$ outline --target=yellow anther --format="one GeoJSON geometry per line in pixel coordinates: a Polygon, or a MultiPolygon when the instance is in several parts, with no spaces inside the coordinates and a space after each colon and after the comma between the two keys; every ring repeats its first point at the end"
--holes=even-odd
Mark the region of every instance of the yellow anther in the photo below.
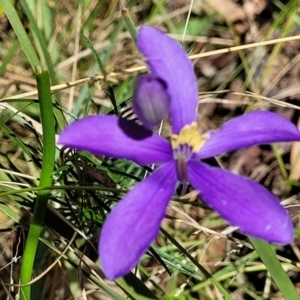
{"type": "Polygon", "coordinates": [[[172,149],[178,149],[180,145],[184,145],[185,144],[191,147],[193,153],[197,153],[200,149],[204,143],[206,141],[207,137],[201,135],[199,132],[196,121],[194,122],[189,125],[185,125],[181,130],[178,135],[173,134],[171,137],[171,141],[172,149]]]}

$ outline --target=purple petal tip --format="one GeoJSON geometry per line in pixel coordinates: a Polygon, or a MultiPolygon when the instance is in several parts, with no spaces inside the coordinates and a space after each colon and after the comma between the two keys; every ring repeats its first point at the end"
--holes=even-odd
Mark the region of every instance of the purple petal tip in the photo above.
{"type": "Polygon", "coordinates": [[[293,238],[293,223],[285,208],[280,204],[279,200],[264,187],[249,179],[218,168],[211,167],[205,164],[197,162],[189,162],[189,180],[196,189],[200,191],[202,197],[205,202],[231,224],[240,228],[242,232],[251,236],[262,239],[275,244],[289,244],[293,238]]]}
{"type": "Polygon", "coordinates": [[[173,133],[178,134],[183,126],[191,123],[196,120],[196,109],[198,101],[198,90],[197,83],[192,64],[185,52],[179,44],[165,33],[158,29],[148,26],[142,26],[138,33],[137,40],[137,44],[140,51],[145,58],[150,70],[152,76],[160,79],[166,83],[168,95],[170,96],[170,114],[172,121],[172,125],[173,133]]]}
{"type": "Polygon", "coordinates": [[[161,121],[168,116],[169,112],[170,100],[169,96],[166,90],[166,84],[160,79],[150,75],[143,75],[145,76],[140,76],[137,80],[133,97],[133,109],[136,114],[143,125],[150,129],[160,124],[161,121]]]}
{"type": "Polygon", "coordinates": [[[156,237],[159,231],[160,224],[165,215],[167,205],[173,194],[177,180],[174,163],[169,162],[162,165],[149,176],[126,195],[124,199],[116,206],[108,217],[103,226],[100,238],[99,249],[100,261],[104,272],[108,279],[113,280],[129,273],[132,268],[137,264],[142,256],[156,237]]]}

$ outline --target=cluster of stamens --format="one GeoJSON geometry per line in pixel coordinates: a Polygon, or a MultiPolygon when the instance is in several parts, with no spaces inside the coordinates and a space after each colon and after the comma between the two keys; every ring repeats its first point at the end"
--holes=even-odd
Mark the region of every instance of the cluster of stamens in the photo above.
{"type": "Polygon", "coordinates": [[[181,145],[188,145],[193,153],[197,153],[200,149],[206,140],[207,138],[201,135],[198,129],[197,123],[195,122],[194,122],[189,125],[186,125],[183,127],[178,135],[174,134],[171,137],[171,141],[172,149],[174,150],[179,149],[181,145]]]}
{"type": "Polygon", "coordinates": [[[207,137],[201,135],[198,129],[197,122],[192,123],[184,126],[181,130],[178,135],[174,134],[172,135],[170,140],[173,151],[174,158],[177,162],[177,169],[178,179],[182,182],[186,182],[187,178],[187,168],[186,164],[193,154],[197,153],[206,141],[207,137]]]}

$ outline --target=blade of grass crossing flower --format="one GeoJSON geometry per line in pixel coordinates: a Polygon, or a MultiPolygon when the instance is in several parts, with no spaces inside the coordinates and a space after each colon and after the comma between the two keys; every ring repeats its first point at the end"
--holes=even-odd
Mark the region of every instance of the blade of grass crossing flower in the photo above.
{"type": "MultiPolygon", "coordinates": [[[[42,71],[41,67],[38,67],[36,71],[36,76],[39,100],[40,100],[40,106],[41,120],[43,131],[43,159],[42,164],[41,177],[39,186],[42,187],[50,186],[52,182],[52,175],[54,167],[55,153],[55,131],[54,124],[55,126],[53,111],[49,75],[47,71],[42,71]]],[[[49,190],[40,190],[37,195],[32,220],[30,226],[23,256],[20,274],[20,280],[21,284],[26,284],[31,280],[34,266],[34,261],[40,234],[42,230],[44,218],[47,206],[47,202],[50,194],[49,190]]],[[[21,300],[31,300],[31,286],[30,285],[21,289],[21,300]]]]}
{"type": "Polygon", "coordinates": [[[185,250],[185,248],[180,245],[177,241],[162,228],[159,230],[177,247],[192,263],[196,266],[206,279],[210,280],[220,292],[224,297],[224,299],[229,300],[233,300],[233,299],[230,295],[216,279],[201,265],[198,262],[189,252],[185,250]]]}
{"type": "Polygon", "coordinates": [[[267,243],[263,241],[254,238],[250,238],[250,241],[262,260],[271,276],[277,285],[283,296],[287,300],[299,300],[300,298],[294,286],[290,280],[275,254],[271,246],[267,243]]]}
{"type": "Polygon", "coordinates": [[[122,8],[121,11],[123,19],[128,30],[131,36],[132,40],[136,43],[137,36],[137,32],[136,27],[128,12],[126,8],[122,8]]]}
{"type": "Polygon", "coordinates": [[[14,30],[20,42],[29,62],[34,70],[36,65],[40,65],[39,59],[30,41],[22,24],[15,8],[11,1],[4,0],[0,0],[0,2],[14,30]]]}

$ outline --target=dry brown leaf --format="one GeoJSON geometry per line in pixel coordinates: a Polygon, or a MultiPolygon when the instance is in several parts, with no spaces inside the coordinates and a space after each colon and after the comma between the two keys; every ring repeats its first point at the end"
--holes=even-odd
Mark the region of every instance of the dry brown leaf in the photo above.
{"type": "Polygon", "coordinates": [[[239,174],[245,176],[250,176],[255,166],[259,161],[259,157],[262,153],[262,151],[258,146],[254,146],[249,148],[240,150],[233,154],[229,162],[229,164],[228,169],[234,173],[239,174]]]}
{"type": "Polygon", "coordinates": [[[224,108],[234,111],[237,107],[238,102],[245,98],[240,95],[235,94],[234,92],[238,92],[243,90],[243,86],[244,82],[240,77],[236,78],[230,83],[230,85],[229,89],[233,92],[230,92],[224,97],[228,100],[232,100],[232,102],[225,102],[222,104],[224,108]]]}
{"type": "Polygon", "coordinates": [[[245,12],[250,19],[254,19],[255,15],[257,15],[261,13],[266,7],[267,3],[266,0],[245,0],[243,4],[243,7],[245,12]]]}
{"type": "MultiPolygon", "coordinates": [[[[201,264],[207,267],[207,269],[211,271],[209,272],[214,272],[219,269],[218,264],[218,262],[224,261],[223,260],[226,254],[226,246],[227,240],[223,238],[218,238],[220,239],[216,239],[210,240],[204,249],[202,254],[201,257],[201,264]]],[[[203,234],[202,237],[204,239],[207,237],[203,234]]]]}
{"type": "MultiPolygon", "coordinates": [[[[238,21],[242,21],[246,19],[246,15],[244,11],[241,6],[237,5],[236,3],[231,0],[208,0],[210,1],[205,1],[213,10],[217,12],[225,18],[228,22],[232,23],[238,21]]],[[[204,8],[206,11],[205,7],[204,8]]]]}

